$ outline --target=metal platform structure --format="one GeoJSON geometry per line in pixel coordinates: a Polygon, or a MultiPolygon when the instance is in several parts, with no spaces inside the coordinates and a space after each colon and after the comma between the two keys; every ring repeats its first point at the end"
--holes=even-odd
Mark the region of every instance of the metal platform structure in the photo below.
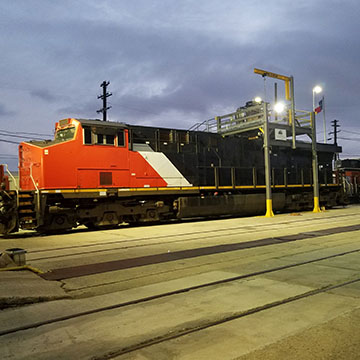
{"type": "MultiPolygon", "coordinates": [[[[267,209],[266,216],[273,216],[272,206],[271,183],[271,172],[270,155],[272,146],[278,146],[311,150],[312,152],[312,159],[314,198],[314,212],[320,212],[319,199],[318,160],[317,150],[330,145],[326,144],[317,144],[315,116],[314,112],[299,110],[295,110],[294,85],[294,80],[292,76],[288,76],[272,73],[264,70],[254,69],[255,73],[261,75],[265,78],[266,76],[278,79],[285,82],[285,97],[288,102],[287,110],[282,114],[277,114],[271,108],[269,103],[262,101],[258,102],[250,101],[244,107],[240,107],[234,112],[212,118],[201,123],[198,123],[188,130],[195,131],[202,131],[218,133],[225,137],[246,133],[250,137],[262,137],[264,144],[264,151],[266,194],[267,209]],[[308,141],[298,140],[296,137],[305,136],[308,141]]],[[[334,152],[340,152],[342,148],[335,146],[334,152]]]]}

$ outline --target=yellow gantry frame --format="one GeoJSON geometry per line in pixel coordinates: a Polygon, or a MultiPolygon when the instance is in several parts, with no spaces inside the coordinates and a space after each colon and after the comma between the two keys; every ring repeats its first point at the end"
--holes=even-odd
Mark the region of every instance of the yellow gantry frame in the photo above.
{"type": "Polygon", "coordinates": [[[291,100],[290,91],[290,85],[291,77],[286,76],[284,75],[273,73],[268,71],[255,68],[254,69],[254,73],[259,74],[263,76],[266,76],[274,78],[285,81],[285,96],[286,100],[290,101],[291,100]]]}
{"type": "MultiPolygon", "coordinates": [[[[294,100],[291,94],[291,87],[292,77],[275,73],[260,69],[256,68],[254,68],[254,73],[261,75],[264,77],[266,76],[284,81],[285,83],[285,99],[292,102],[293,104],[294,100]]],[[[293,121],[293,115],[291,110],[289,110],[289,125],[291,125],[293,121]]]]}
{"type": "MultiPolygon", "coordinates": [[[[256,68],[254,68],[254,73],[261,75],[264,77],[266,76],[284,81],[285,83],[285,96],[286,100],[291,101],[292,105],[293,111],[289,110],[289,125],[292,125],[293,129],[293,136],[294,137],[295,130],[294,127],[295,114],[294,93],[293,78],[288,76],[283,75],[256,68]],[[290,92],[290,87],[291,89],[291,95],[290,92]]],[[[312,119],[312,126],[311,124],[312,132],[312,137],[313,155],[316,159],[313,165],[315,174],[317,167],[316,141],[316,130],[315,123],[312,119]]],[[[314,180],[314,207],[313,212],[321,212],[319,198],[319,193],[318,184],[315,184],[314,180]]],[[[266,199],[266,205],[267,211],[265,216],[269,217],[273,216],[272,205],[272,199],[266,199]]],[[[293,138],[293,145],[294,150],[295,148],[295,139],[293,138]]],[[[318,178],[316,175],[316,182],[318,182],[318,178]]],[[[264,133],[263,129],[259,129],[264,133]]]]}

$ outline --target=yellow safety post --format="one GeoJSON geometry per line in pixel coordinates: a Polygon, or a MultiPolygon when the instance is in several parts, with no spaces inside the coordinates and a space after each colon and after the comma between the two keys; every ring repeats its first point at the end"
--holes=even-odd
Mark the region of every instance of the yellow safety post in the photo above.
{"type": "Polygon", "coordinates": [[[314,205],[313,212],[316,213],[322,212],[321,211],[319,200],[319,197],[315,197],[314,195],[314,205]]]}
{"type": "Polygon", "coordinates": [[[266,199],[266,212],[265,217],[273,217],[274,215],[272,208],[272,199],[266,199]]]}

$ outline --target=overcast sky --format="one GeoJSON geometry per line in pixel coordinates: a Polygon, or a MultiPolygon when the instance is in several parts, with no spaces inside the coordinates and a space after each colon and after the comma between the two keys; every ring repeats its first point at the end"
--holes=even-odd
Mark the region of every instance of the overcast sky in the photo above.
{"type": "MultiPolygon", "coordinates": [[[[102,105],[97,97],[101,92],[100,83],[105,80],[110,81],[109,90],[114,94],[108,99],[112,108],[109,112],[109,119],[128,123],[183,128],[188,128],[197,122],[232,111],[257,95],[264,96],[264,83],[262,77],[253,73],[255,67],[286,75],[294,75],[296,108],[310,111],[312,106],[312,89],[315,84],[323,85],[326,107],[327,129],[331,132],[330,121],[336,119],[340,120],[341,130],[339,144],[343,146],[343,157],[360,157],[360,129],[358,115],[359,102],[360,4],[358,0],[301,0],[295,1],[275,0],[99,0],[1,0],[0,5],[0,46],[1,50],[0,77],[0,162],[7,162],[17,154],[17,145],[5,142],[23,140],[14,136],[6,137],[4,131],[53,134],[54,123],[60,119],[70,117],[93,118],[100,117],[96,112],[102,105]]],[[[274,79],[268,79],[266,85],[267,96],[271,102],[274,79]]],[[[322,114],[318,118],[318,138],[322,141],[322,114]]],[[[280,80],[279,89],[283,86],[280,80]]]]}

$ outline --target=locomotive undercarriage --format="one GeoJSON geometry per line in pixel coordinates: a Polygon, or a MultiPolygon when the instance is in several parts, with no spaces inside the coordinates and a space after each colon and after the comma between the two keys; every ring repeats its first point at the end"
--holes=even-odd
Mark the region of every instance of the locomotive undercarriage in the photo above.
{"type": "Polygon", "coordinates": [[[16,193],[12,191],[1,190],[0,193],[0,234],[7,234],[18,230],[18,222],[16,197],[16,193]]]}
{"type": "MultiPolygon", "coordinates": [[[[109,192],[107,197],[94,197],[88,194],[68,196],[59,193],[55,194],[42,193],[39,202],[35,191],[19,192],[16,200],[16,193],[10,193],[0,192],[0,233],[5,234],[23,229],[30,229],[42,232],[62,231],[71,229],[83,224],[91,229],[115,227],[122,223],[132,223],[157,222],[162,220],[201,217],[234,216],[260,215],[265,213],[265,194],[263,189],[253,189],[244,191],[209,191],[191,195],[182,196],[178,194],[166,195],[129,197],[118,197],[115,192],[109,192]]],[[[274,212],[291,212],[305,210],[311,210],[313,206],[313,196],[312,189],[299,187],[273,191],[273,206],[274,212]]],[[[320,205],[328,208],[345,204],[341,188],[323,187],[320,193],[320,205]]]]}
{"type": "Polygon", "coordinates": [[[122,223],[132,223],[158,221],[169,217],[173,217],[173,213],[170,209],[171,205],[171,198],[169,204],[165,204],[165,199],[161,200],[149,198],[145,200],[140,198],[123,199],[114,197],[98,198],[64,198],[60,195],[51,195],[46,197],[46,204],[44,208],[43,223],[36,229],[42,232],[64,230],[70,229],[80,225],[84,225],[91,229],[115,227],[122,223]]]}

